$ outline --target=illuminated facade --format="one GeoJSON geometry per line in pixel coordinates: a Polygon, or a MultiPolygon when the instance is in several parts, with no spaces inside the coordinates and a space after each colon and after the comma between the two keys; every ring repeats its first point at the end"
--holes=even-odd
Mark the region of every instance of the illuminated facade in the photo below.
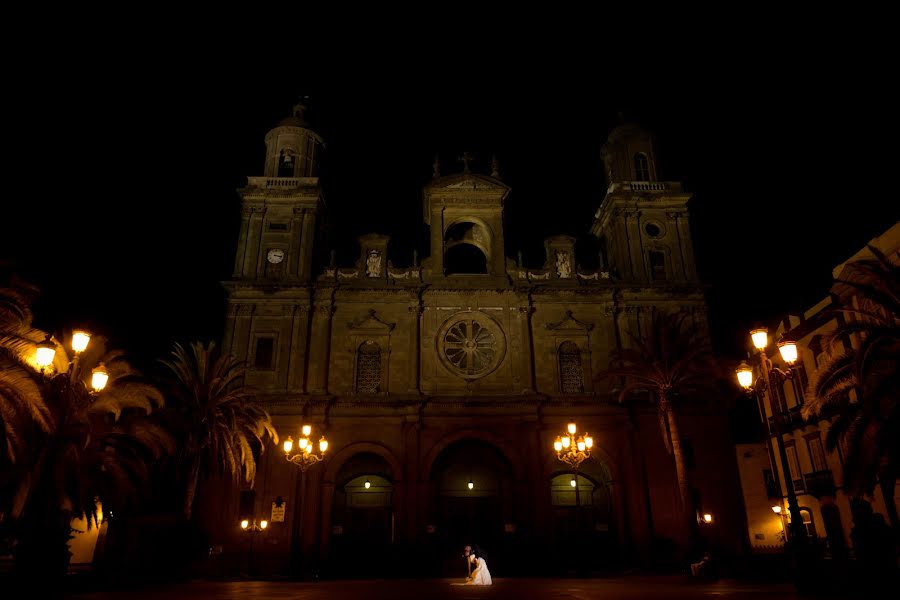
{"type": "MultiPolygon", "coordinates": [[[[275,497],[287,501],[286,522],[273,522],[261,551],[272,568],[300,560],[337,572],[365,552],[373,569],[394,549],[405,548],[434,569],[457,558],[459,548],[473,540],[494,551],[492,572],[528,567],[528,552],[582,540],[591,567],[649,560],[660,539],[681,540],[674,466],[660,439],[654,407],[622,407],[596,376],[607,367],[610,351],[648,323],[655,310],[686,310],[700,327],[706,327],[706,310],[695,268],[685,194],[679,183],[658,180],[653,137],[637,126],[624,124],[614,129],[602,149],[609,185],[590,229],[600,242],[599,270],[584,270],[575,261],[575,238],[561,235],[544,240],[546,261],[530,267],[507,257],[504,245],[504,206],[510,191],[493,164],[490,174],[477,172],[467,156],[461,172],[442,173],[436,163],[432,180],[424,186],[420,209],[430,230],[430,246],[423,261],[398,267],[390,259],[390,237],[378,234],[360,235],[357,263],[337,266],[317,246],[325,199],[317,168],[323,140],[307,125],[302,106],[267,134],[264,173],[240,190],[243,211],[233,277],[227,282],[228,310],[224,347],[251,365],[248,384],[260,390],[282,436],[294,435],[303,422],[327,433],[331,445],[324,462],[309,469],[301,515],[298,473],[274,447],[264,453],[254,486],[253,511],[266,514],[275,497]],[[551,450],[556,431],[572,418],[594,436],[594,454],[579,470],[581,508],[576,508],[571,474],[551,450]]],[[[719,409],[698,407],[684,412],[682,430],[692,449],[692,477],[704,510],[717,514],[721,540],[738,539],[742,528],[732,451],[719,409]]],[[[545,209],[564,210],[564,197],[545,209]]],[[[379,182],[373,182],[373,196],[383,193],[379,182]]]]}

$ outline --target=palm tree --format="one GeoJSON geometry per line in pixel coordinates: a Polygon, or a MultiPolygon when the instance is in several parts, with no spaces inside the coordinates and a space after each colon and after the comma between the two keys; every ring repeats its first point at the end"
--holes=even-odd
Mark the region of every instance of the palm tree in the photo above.
{"type": "MultiPolygon", "coordinates": [[[[68,371],[43,378],[42,392],[53,419],[53,425],[48,432],[38,435],[28,473],[18,481],[11,516],[15,521],[19,542],[16,555],[17,568],[28,575],[64,573],[68,560],[68,543],[72,519],[84,519],[89,527],[97,525],[102,513],[120,512],[137,504],[149,478],[149,468],[166,454],[174,452],[173,440],[163,429],[146,417],[152,411],[163,405],[163,397],[159,390],[145,382],[119,352],[103,355],[109,377],[106,387],[99,392],[89,392],[82,377],[91,363],[84,355],[80,364],[74,360],[68,371]]],[[[102,347],[102,341],[94,339],[91,344],[96,348],[102,347]]],[[[59,346],[57,353],[64,353],[65,349],[59,346]]]]}
{"type": "Polygon", "coordinates": [[[894,531],[900,531],[900,522],[894,497],[894,490],[900,467],[900,375],[897,368],[897,358],[900,354],[900,267],[900,253],[894,252],[894,261],[872,246],[868,246],[873,258],[847,263],[843,278],[836,280],[836,291],[853,295],[834,311],[839,326],[826,340],[826,358],[810,381],[803,413],[805,417],[834,418],[825,440],[830,451],[840,443],[844,451],[845,488],[851,495],[871,494],[877,483],[882,489],[894,531]]]}
{"type": "Polygon", "coordinates": [[[619,401],[623,402],[635,391],[648,391],[657,404],[660,429],[667,451],[673,455],[682,509],[685,521],[689,549],[693,547],[696,536],[696,514],[687,474],[684,452],[678,422],[678,408],[683,401],[696,398],[703,392],[711,389],[718,378],[714,371],[711,352],[706,336],[688,321],[688,313],[654,313],[651,326],[644,336],[629,335],[633,346],[613,351],[609,369],[603,377],[624,377],[624,385],[619,394],[619,401]]]}
{"type": "Polygon", "coordinates": [[[163,362],[174,374],[176,408],[181,414],[184,433],[182,464],[188,465],[183,511],[186,520],[191,518],[201,470],[206,475],[212,474],[230,478],[237,482],[243,477],[248,483],[253,481],[256,469],[256,459],[253,452],[263,452],[266,436],[271,437],[277,444],[278,438],[268,413],[253,402],[253,392],[243,385],[246,369],[245,365],[229,354],[220,352],[211,341],[207,347],[195,341],[188,348],[176,343],[171,360],[163,362]]]}
{"type": "Polygon", "coordinates": [[[32,316],[29,304],[38,291],[34,287],[13,278],[6,285],[0,286],[0,466],[5,472],[22,459],[28,450],[28,434],[35,426],[39,432],[47,433],[52,426],[52,419],[39,389],[39,379],[26,358],[34,353],[35,344],[44,336],[31,326],[32,316]]]}

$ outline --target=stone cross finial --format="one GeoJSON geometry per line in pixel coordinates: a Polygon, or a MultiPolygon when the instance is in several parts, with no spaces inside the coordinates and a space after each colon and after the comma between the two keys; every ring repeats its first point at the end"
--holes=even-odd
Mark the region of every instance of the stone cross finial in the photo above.
{"type": "Polygon", "coordinates": [[[465,151],[459,159],[459,160],[463,162],[464,166],[463,173],[470,173],[469,163],[474,160],[474,156],[469,152],[465,151]]]}
{"type": "Polygon", "coordinates": [[[438,178],[441,176],[440,169],[440,164],[439,155],[435,154],[433,165],[433,178],[438,178]]]}
{"type": "Polygon", "coordinates": [[[491,176],[498,179],[500,178],[499,167],[499,162],[496,155],[492,155],[492,159],[491,168],[492,166],[491,176]]]}

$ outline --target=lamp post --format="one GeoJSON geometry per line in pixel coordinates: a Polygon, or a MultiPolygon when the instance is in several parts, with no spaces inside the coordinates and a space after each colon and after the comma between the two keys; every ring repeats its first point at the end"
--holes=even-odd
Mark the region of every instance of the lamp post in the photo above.
{"type": "Polygon", "coordinates": [[[786,533],[785,531],[781,505],[772,505],[772,510],[778,518],[781,528],[782,541],[786,541],[786,533]]]}
{"type": "MultiPolygon", "coordinates": [[[[763,399],[767,393],[775,425],[775,439],[784,478],[789,511],[791,517],[790,528],[790,538],[797,542],[805,542],[806,534],[791,476],[791,471],[781,430],[784,419],[780,404],[775,395],[773,386],[782,384],[793,377],[793,370],[784,371],[774,366],[766,354],[768,343],[768,333],[766,328],[758,328],[751,331],[751,339],[759,354],[761,381],[757,380],[757,385],[753,385],[753,369],[743,361],[736,371],[739,384],[746,390],[758,392],[763,399]]],[[[784,340],[777,345],[782,358],[787,365],[793,365],[798,357],[797,345],[792,341],[784,340]]],[[[767,421],[764,409],[761,415],[766,423],[767,421]]],[[[777,475],[778,469],[773,466],[773,471],[777,475]]]]}
{"type": "Polygon", "coordinates": [[[581,506],[578,479],[578,470],[581,463],[590,458],[593,445],[593,439],[587,432],[577,435],[577,425],[573,422],[569,422],[563,435],[557,436],[553,444],[558,459],[572,467],[573,471],[573,477],[570,484],[575,489],[576,519],[576,530],[580,532],[581,528],[581,506]]]}
{"type": "Polygon", "coordinates": [[[250,519],[244,517],[239,524],[241,530],[249,535],[249,542],[247,558],[247,574],[248,576],[252,574],[252,560],[253,544],[256,533],[267,530],[269,523],[266,519],[262,519],[258,521],[254,518],[250,519]]]}
{"type": "Polygon", "coordinates": [[[569,422],[566,431],[562,436],[558,436],[554,442],[553,446],[559,460],[573,467],[574,475],[573,481],[576,494],[576,506],[580,506],[579,497],[579,489],[577,483],[578,468],[583,461],[590,458],[591,450],[593,446],[593,439],[587,432],[576,436],[577,426],[575,422],[569,422]]]}
{"type": "Polygon", "coordinates": [[[284,442],[283,447],[286,460],[301,469],[301,488],[299,508],[299,515],[297,521],[297,528],[296,545],[302,550],[302,523],[305,507],[306,485],[306,471],[313,465],[322,460],[328,448],[328,442],[323,434],[318,443],[318,452],[315,452],[312,440],[312,426],[304,424],[301,428],[301,436],[298,441],[298,450],[294,455],[292,452],[294,443],[290,435],[284,442]]]}

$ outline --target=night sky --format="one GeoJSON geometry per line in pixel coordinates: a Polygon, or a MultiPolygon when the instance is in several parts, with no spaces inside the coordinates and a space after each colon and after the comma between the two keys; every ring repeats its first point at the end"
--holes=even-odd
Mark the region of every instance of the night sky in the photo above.
{"type": "Polygon", "coordinates": [[[724,355],[742,357],[746,328],[753,322],[809,307],[827,294],[832,268],[900,218],[896,196],[865,184],[892,171],[885,158],[869,151],[863,137],[879,126],[880,112],[858,96],[852,102],[815,76],[771,80],[757,72],[734,78],[706,78],[703,86],[682,77],[644,89],[597,81],[512,88],[488,76],[406,79],[399,83],[330,86],[305,82],[302,70],[269,76],[261,71],[204,67],[197,61],[168,59],[162,65],[146,60],[123,71],[106,64],[57,64],[53,85],[18,86],[13,99],[17,109],[4,117],[16,151],[7,162],[0,256],[44,290],[35,308],[38,326],[56,331],[74,324],[88,325],[144,360],[166,354],[172,340],[220,338],[224,296],[218,282],[230,276],[239,218],[237,188],[262,171],[265,133],[287,115],[299,93],[310,95],[308,119],[326,141],[328,152],[324,175],[333,235],[322,243],[337,251],[339,263],[349,265],[357,256],[355,236],[374,231],[392,235],[389,256],[396,266],[410,264],[413,249],[427,257],[427,231],[421,221],[421,187],[430,179],[433,156],[440,152],[444,174],[462,169],[456,158],[464,149],[476,154],[475,170],[488,173],[491,153],[497,153],[503,178],[513,189],[506,212],[506,255],[522,251],[529,267],[543,263],[543,237],[560,233],[578,236],[583,263],[593,260],[588,231],[606,185],[599,150],[620,111],[656,132],[663,179],[681,180],[694,196],[690,206],[699,270],[708,290],[715,344],[724,355]]]}

